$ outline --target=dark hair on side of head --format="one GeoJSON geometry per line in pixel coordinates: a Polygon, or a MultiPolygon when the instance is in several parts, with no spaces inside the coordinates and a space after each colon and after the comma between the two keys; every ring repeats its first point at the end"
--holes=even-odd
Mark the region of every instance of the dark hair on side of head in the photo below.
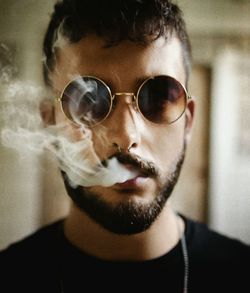
{"type": "Polygon", "coordinates": [[[43,69],[45,84],[50,85],[49,71],[53,71],[55,64],[55,56],[56,52],[54,46],[57,37],[59,33],[71,43],[75,43],[88,34],[94,34],[105,39],[107,47],[116,45],[124,40],[128,40],[139,43],[146,44],[162,36],[166,38],[174,34],[180,39],[183,53],[183,60],[186,73],[186,79],[188,79],[190,69],[191,49],[189,40],[184,20],[180,8],[169,0],[72,0],[64,0],[55,4],[53,13],[45,35],[43,47],[45,58],[43,69]]]}

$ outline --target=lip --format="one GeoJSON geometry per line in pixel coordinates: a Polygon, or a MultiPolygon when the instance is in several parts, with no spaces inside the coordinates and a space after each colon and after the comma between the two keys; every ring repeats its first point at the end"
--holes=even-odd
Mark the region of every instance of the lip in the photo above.
{"type": "Polygon", "coordinates": [[[143,175],[139,175],[134,178],[133,178],[121,183],[117,183],[114,185],[120,189],[135,189],[142,188],[148,179],[150,177],[141,176],[143,175]]]}

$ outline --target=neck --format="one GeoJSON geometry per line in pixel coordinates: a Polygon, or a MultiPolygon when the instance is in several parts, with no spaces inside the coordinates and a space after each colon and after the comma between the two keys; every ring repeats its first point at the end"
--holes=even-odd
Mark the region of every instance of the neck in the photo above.
{"type": "Polygon", "coordinates": [[[184,230],[184,223],[182,219],[176,215],[176,214],[168,203],[159,216],[149,229],[141,233],[133,235],[117,235],[101,227],[84,213],[77,208],[76,206],[72,205],[64,226],[65,237],[75,246],[87,253],[101,259],[113,261],[115,260],[140,261],[156,258],[170,251],[178,242],[180,238],[180,233],[178,229],[178,224],[182,234],[184,230]]]}

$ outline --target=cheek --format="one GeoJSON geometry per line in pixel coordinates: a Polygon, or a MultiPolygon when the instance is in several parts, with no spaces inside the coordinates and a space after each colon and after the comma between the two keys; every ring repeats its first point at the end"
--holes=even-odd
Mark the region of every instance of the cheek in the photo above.
{"type": "Polygon", "coordinates": [[[56,103],[55,106],[55,120],[56,124],[62,123],[65,122],[66,118],[61,109],[61,107],[59,103],[56,103]]]}
{"type": "Polygon", "coordinates": [[[108,132],[106,128],[101,126],[97,126],[93,129],[92,136],[92,140],[94,149],[98,157],[102,159],[106,158],[113,154],[112,152],[114,151],[111,144],[109,139],[108,138],[108,132]]]}
{"type": "Polygon", "coordinates": [[[145,136],[145,145],[147,145],[148,151],[151,159],[158,167],[163,173],[170,168],[170,167],[178,158],[182,151],[184,146],[184,139],[185,131],[184,133],[185,126],[184,121],[180,120],[172,124],[165,127],[156,127],[154,131],[148,132],[148,137],[145,136]]]}
{"type": "Polygon", "coordinates": [[[85,130],[82,128],[71,122],[64,114],[61,108],[60,104],[56,104],[55,107],[55,122],[57,126],[57,130],[59,135],[62,134],[62,136],[66,137],[70,142],[75,142],[86,139],[87,136],[88,138],[92,136],[89,130],[85,130]]]}
{"type": "Polygon", "coordinates": [[[101,127],[96,127],[93,131],[87,128],[81,127],[71,122],[64,114],[61,108],[60,104],[55,104],[55,122],[57,126],[57,132],[60,137],[61,134],[64,138],[65,136],[69,142],[77,142],[82,141],[82,142],[86,141],[86,145],[89,147],[88,152],[96,156],[101,159],[106,157],[108,151],[107,144],[107,138],[105,128],[101,127]]]}

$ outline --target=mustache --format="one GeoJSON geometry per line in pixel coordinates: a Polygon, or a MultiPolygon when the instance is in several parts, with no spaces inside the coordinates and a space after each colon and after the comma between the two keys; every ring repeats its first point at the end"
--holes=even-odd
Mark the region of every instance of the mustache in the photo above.
{"type": "Polygon", "coordinates": [[[141,173],[144,175],[152,177],[156,177],[160,174],[159,173],[157,166],[154,163],[141,158],[141,157],[134,154],[128,153],[124,153],[120,152],[111,156],[107,159],[102,161],[103,166],[107,166],[109,160],[113,158],[115,158],[122,164],[127,164],[134,167],[141,173]]]}

